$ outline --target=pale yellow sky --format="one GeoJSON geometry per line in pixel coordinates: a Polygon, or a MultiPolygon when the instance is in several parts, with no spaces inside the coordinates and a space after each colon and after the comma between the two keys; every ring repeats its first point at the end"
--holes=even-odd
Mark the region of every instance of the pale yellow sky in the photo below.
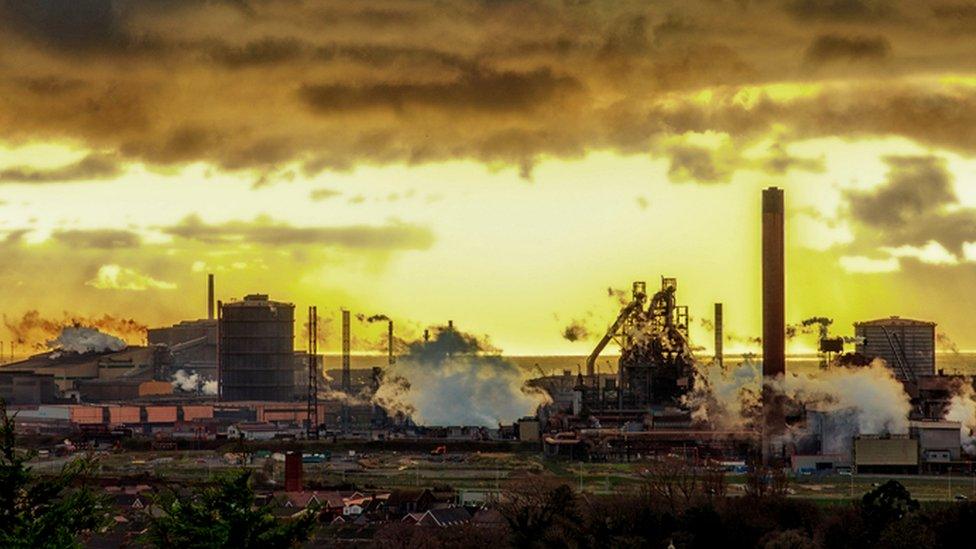
{"type": "MultiPolygon", "coordinates": [[[[928,309],[923,301],[909,296],[892,299],[906,290],[896,273],[861,274],[845,272],[842,247],[854,237],[839,210],[844,189],[870,189],[885,179],[884,155],[931,152],[901,139],[849,141],[830,138],[800,142],[790,148],[793,155],[824,159],[824,173],[794,173],[781,177],[740,169],[727,184],[709,185],[670,182],[667,162],[644,155],[593,153],[577,160],[544,159],[528,182],[511,168],[492,170],[472,161],[411,166],[364,167],[251,190],[252,179],[195,165],[162,173],[131,164],[117,180],[46,185],[5,185],[0,192],[3,231],[28,227],[23,252],[51,253],[45,271],[36,272],[33,265],[7,278],[4,313],[12,317],[31,307],[55,316],[61,312],[130,316],[150,324],[173,322],[203,313],[204,271],[216,271],[219,297],[228,298],[259,291],[334,315],[340,306],[368,314],[383,312],[410,326],[414,336],[425,325],[453,321],[471,332],[488,335],[496,345],[511,354],[587,353],[593,341],[571,343],[560,338],[562,327],[579,318],[595,333],[611,321],[614,308],[605,288],[629,288],[632,280],[646,280],[653,288],[661,275],[679,278],[679,295],[694,317],[710,316],[713,301],[725,303],[727,332],[744,337],[759,334],[758,192],[766,185],[780,185],[787,191],[790,321],[823,314],[837,320],[837,333],[846,334],[852,321],[891,313],[933,319],[960,334],[968,327],[966,311],[928,309]],[[428,227],[434,238],[429,248],[412,250],[359,250],[333,246],[264,246],[242,241],[216,244],[185,242],[162,231],[192,214],[213,225],[265,216],[297,227],[402,224],[428,227]],[[90,256],[78,250],[52,248],[51,231],[109,229],[132,231],[144,237],[136,249],[106,249],[90,256]],[[160,284],[129,284],[126,290],[91,283],[104,265],[115,265],[160,284]],[[339,194],[323,200],[309,200],[311,189],[332,189],[339,194]],[[46,290],[18,293],[17,286],[46,290]]],[[[0,166],[69,163],[75,154],[66,146],[4,148],[0,166]]],[[[950,155],[950,166],[961,201],[974,204],[974,162],[950,155]]],[[[691,327],[695,343],[711,349],[711,331],[697,322],[691,327]]],[[[796,340],[792,351],[810,350],[812,339],[796,340]]],[[[728,349],[749,348],[745,342],[729,341],[728,349]]],[[[376,339],[379,330],[356,327],[376,339]]]]}
{"type": "MultiPolygon", "coordinates": [[[[0,274],[1,337],[43,342],[65,320],[126,327],[104,314],[156,326],[203,314],[205,273],[214,271],[221,299],[261,291],[335,317],[339,308],[391,315],[408,337],[449,319],[511,353],[587,353],[593,341],[567,342],[560,334],[569,322],[580,321],[596,336],[615,315],[607,290],[671,275],[694,318],[709,315],[716,300],[725,303],[731,351],[759,333],[758,207],[763,186],[785,187],[788,211],[788,320],[832,316],[837,334],[849,334],[852,321],[895,314],[932,320],[960,347],[976,349],[976,321],[966,308],[976,277],[976,34],[954,0],[861,2],[715,2],[711,0],[459,2],[364,0],[154,3],[93,1],[76,10],[48,1],[28,11],[0,2],[0,274]]],[[[713,336],[698,322],[691,336],[708,351],[713,336]]],[[[358,345],[366,349],[380,333],[374,326],[358,345]]],[[[792,342],[794,352],[812,348],[810,337],[792,342]]]]}

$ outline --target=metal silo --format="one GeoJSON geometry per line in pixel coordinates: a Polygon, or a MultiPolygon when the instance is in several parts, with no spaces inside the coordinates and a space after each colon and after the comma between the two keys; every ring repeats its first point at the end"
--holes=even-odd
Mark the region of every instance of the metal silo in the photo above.
{"type": "Polygon", "coordinates": [[[296,394],[294,348],[294,304],[271,301],[263,294],[247,295],[242,301],[221,304],[219,314],[219,364],[222,400],[293,400],[296,394]]]}

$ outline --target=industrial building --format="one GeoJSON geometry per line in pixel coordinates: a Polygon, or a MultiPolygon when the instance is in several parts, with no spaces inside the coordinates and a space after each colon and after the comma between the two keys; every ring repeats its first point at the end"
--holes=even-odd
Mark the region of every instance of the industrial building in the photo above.
{"type": "Polygon", "coordinates": [[[216,379],[217,355],[217,323],[215,319],[186,320],[168,327],[152,328],[147,330],[147,339],[150,346],[165,345],[171,354],[171,363],[173,370],[182,370],[195,372],[208,379],[216,379]]]}
{"type": "Polygon", "coordinates": [[[306,371],[297,369],[294,348],[294,304],[272,301],[264,294],[251,294],[240,301],[218,304],[219,396],[222,400],[253,400],[284,401],[293,400],[301,394],[295,380],[306,371]]]}
{"type": "Polygon", "coordinates": [[[862,435],[854,438],[853,451],[853,460],[855,471],[859,473],[918,473],[920,464],[919,441],[906,435],[862,435]]]}
{"type": "Polygon", "coordinates": [[[912,382],[923,376],[931,376],[936,374],[936,323],[909,319],[893,316],[888,318],[855,323],[856,352],[869,359],[880,358],[884,360],[897,378],[904,382],[912,382]]]}
{"type": "Polygon", "coordinates": [[[21,371],[4,368],[0,373],[0,397],[6,405],[27,405],[50,404],[60,401],[53,374],[42,374],[29,371],[21,371]]]}
{"type": "Polygon", "coordinates": [[[65,397],[83,401],[92,398],[103,400],[120,400],[133,397],[133,392],[122,385],[165,379],[169,366],[169,355],[164,347],[131,346],[119,351],[106,351],[83,353],[52,351],[41,353],[5,366],[2,371],[18,371],[51,376],[58,391],[65,397]]]}
{"type": "Polygon", "coordinates": [[[661,289],[648,299],[646,285],[643,281],[633,282],[631,301],[622,308],[617,318],[589,355],[586,365],[586,379],[581,374],[576,389],[581,409],[575,412],[579,415],[592,415],[604,422],[618,423],[641,418],[655,407],[678,406],[682,396],[694,387],[694,361],[688,336],[688,308],[676,303],[677,281],[673,278],[661,278],[661,289]],[[597,376],[594,365],[600,354],[611,341],[617,342],[621,351],[616,379],[597,376]]]}
{"type": "Polygon", "coordinates": [[[911,421],[909,429],[910,436],[918,440],[922,461],[928,465],[945,464],[959,461],[961,457],[961,441],[960,434],[962,426],[960,422],[948,421],[911,421]]]}

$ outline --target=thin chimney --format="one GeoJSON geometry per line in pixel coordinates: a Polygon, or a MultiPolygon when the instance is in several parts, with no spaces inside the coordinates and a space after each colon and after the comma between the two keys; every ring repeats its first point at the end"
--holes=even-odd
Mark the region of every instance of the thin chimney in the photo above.
{"type": "Polygon", "coordinates": [[[723,336],[724,331],[723,328],[723,303],[714,303],[714,317],[713,321],[714,327],[714,344],[715,362],[717,366],[722,367],[723,365],[723,357],[724,353],[723,336]]]}
{"type": "Polygon", "coordinates": [[[208,320],[214,320],[215,316],[214,298],[215,294],[214,289],[214,274],[210,273],[208,276],[208,320]]]}
{"type": "Polygon", "coordinates": [[[785,429],[785,420],[782,397],[771,387],[771,382],[785,374],[785,256],[784,233],[784,191],[776,187],[764,189],[762,196],[762,304],[763,326],[763,374],[764,382],[762,398],[764,421],[763,444],[763,459],[767,464],[771,459],[771,443],[773,438],[783,433],[785,429]]]}

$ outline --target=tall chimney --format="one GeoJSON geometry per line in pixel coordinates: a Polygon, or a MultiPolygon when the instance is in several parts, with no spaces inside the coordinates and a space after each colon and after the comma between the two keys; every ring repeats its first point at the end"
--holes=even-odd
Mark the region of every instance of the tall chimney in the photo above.
{"type": "Polygon", "coordinates": [[[341,387],[343,392],[348,392],[351,387],[350,356],[351,354],[350,315],[349,310],[342,310],[342,368],[341,387]]]}
{"type": "Polygon", "coordinates": [[[714,350],[715,362],[719,367],[723,367],[723,357],[724,353],[723,346],[723,303],[714,303],[714,317],[713,321],[714,327],[714,350]]]}
{"type": "Polygon", "coordinates": [[[393,321],[389,319],[388,324],[388,363],[391,367],[395,362],[394,351],[394,328],[393,321]]]}
{"type": "Polygon", "coordinates": [[[771,443],[773,438],[785,431],[785,421],[782,397],[769,385],[774,379],[785,374],[785,262],[784,239],[784,192],[775,186],[764,190],[762,196],[762,305],[763,327],[763,374],[764,380],[762,399],[764,419],[763,442],[763,460],[768,463],[771,457],[771,443]]]}
{"type": "Polygon", "coordinates": [[[214,303],[214,274],[210,273],[208,276],[208,319],[213,320],[215,316],[214,303]]]}

